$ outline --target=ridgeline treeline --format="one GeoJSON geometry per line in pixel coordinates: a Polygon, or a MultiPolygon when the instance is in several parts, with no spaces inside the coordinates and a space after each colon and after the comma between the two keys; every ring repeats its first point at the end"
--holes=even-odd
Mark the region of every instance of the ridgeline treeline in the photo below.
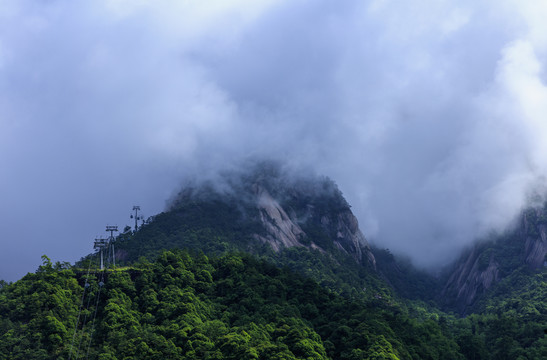
{"type": "Polygon", "coordinates": [[[547,234],[547,206],[526,216],[523,228],[501,238],[479,244],[460,260],[448,276],[459,281],[448,281],[423,273],[385,250],[371,248],[362,234],[348,204],[334,183],[328,179],[288,177],[276,166],[261,164],[257,171],[226,176],[224,185],[218,189],[211,185],[184,189],[169,210],[156,216],[133,233],[127,229],[115,241],[117,267],[98,271],[99,254],[88,255],[73,267],[67,263],[52,263],[46,256],[37,271],[12,284],[0,281],[0,359],[93,359],[108,360],[143,359],[406,359],[444,359],[526,360],[547,359],[547,266],[543,266],[544,239],[547,234]],[[493,280],[488,284],[482,280],[488,276],[493,280]]]}
{"type": "MultiPolygon", "coordinates": [[[[216,258],[190,254],[185,251],[165,251],[153,263],[143,259],[129,268],[92,273],[72,269],[65,264],[52,264],[47,257],[37,271],[12,284],[4,284],[0,292],[0,359],[333,359],[545,359],[547,344],[540,323],[545,321],[545,286],[527,286],[528,289],[542,289],[542,293],[505,293],[504,299],[490,305],[484,315],[472,315],[462,319],[429,311],[419,303],[409,307],[379,296],[372,300],[349,299],[324,288],[311,279],[244,254],[230,254],[216,258]],[[519,315],[519,307],[525,307],[526,318],[519,315]]],[[[532,280],[545,283],[547,277],[542,272],[532,280]]]]}

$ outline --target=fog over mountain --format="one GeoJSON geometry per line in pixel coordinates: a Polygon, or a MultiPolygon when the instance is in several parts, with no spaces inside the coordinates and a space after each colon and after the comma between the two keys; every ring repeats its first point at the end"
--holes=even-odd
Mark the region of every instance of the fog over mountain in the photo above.
{"type": "Polygon", "coordinates": [[[129,225],[132,205],[140,205],[146,215],[156,214],[187,177],[207,176],[250,157],[278,158],[296,167],[308,167],[335,180],[353,208],[368,239],[379,246],[409,255],[416,263],[428,267],[444,263],[476,238],[507,225],[534,193],[543,194],[547,172],[547,3],[541,0],[463,1],[409,0],[341,1],[276,0],[138,1],[0,0],[0,241],[0,279],[15,280],[38,266],[42,253],[60,261],[74,261],[92,250],[93,238],[104,233],[105,224],[129,225]]]}

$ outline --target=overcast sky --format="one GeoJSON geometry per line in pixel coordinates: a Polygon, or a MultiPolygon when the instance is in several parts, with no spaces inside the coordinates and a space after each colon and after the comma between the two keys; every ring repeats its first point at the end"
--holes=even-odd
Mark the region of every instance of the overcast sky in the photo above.
{"type": "Polygon", "coordinates": [[[250,155],[279,158],[311,167],[335,180],[352,206],[369,241],[408,255],[420,265],[432,266],[447,262],[464,246],[493,229],[503,230],[535,190],[544,188],[547,174],[547,3],[542,0],[406,0],[347,1],[321,0],[209,0],[205,1],[129,0],[0,0],[0,279],[15,280],[37,268],[44,253],[54,260],[73,262],[92,251],[93,239],[105,233],[104,226],[132,224],[129,215],[133,205],[140,205],[146,217],[159,212],[185,178],[228,166],[250,155]]]}

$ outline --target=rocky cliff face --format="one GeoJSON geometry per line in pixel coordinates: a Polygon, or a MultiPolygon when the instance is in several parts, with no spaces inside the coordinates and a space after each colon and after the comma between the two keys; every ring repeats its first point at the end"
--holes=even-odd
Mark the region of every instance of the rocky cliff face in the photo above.
{"type": "Polygon", "coordinates": [[[443,290],[442,296],[446,298],[444,302],[453,302],[451,305],[455,306],[459,312],[464,313],[475,303],[477,296],[481,294],[493,284],[499,280],[499,264],[492,254],[482,253],[476,246],[464,261],[459,263],[449,278],[447,284],[443,290]]]}
{"type": "MultiPolygon", "coordinates": [[[[339,192],[320,194],[306,194],[296,187],[291,187],[284,189],[277,188],[277,192],[282,198],[278,201],[260,181],[253,184],[252,188],[258,213],[259,220],[265,230],[264,234],[254,234],[255,238],[267,243],[276,251],[280,251],[284,247],[300,246],[325,252],[333,247],[346,253],[360,263],[368,262],[375,268],[375,258],[366,239],[359,228],[357,220],[348,206],[337,206],[327,209],[322,202],[339,202],[346,204],[339,192]]],[[[336,186],[330,182],[328,186],[336,186]]]]}
{"type": "Polygon", "coordinates": [[[542,208],[530,209],[523,212],[519,226],[514,230],[489,242],[479,243],[456,263],[441,294],[441,302],[457,310],[463,314],[467,312],[485,292],[503,278],[523,265],[527,265],[532,270],[536,270],[546,266],[545,262],[547,251],[547,207],[542,208]]]}
{"type": "Polygon", "coordinates": [[[547,209],[543,208],[544,209],[534,209],[529,211],[523,218],[523,235],[525,238],[525,263],[529,265],[532,269],[538,269],[546,265],[547,243],[547,209]]]}
{"type": "MultiPolygon", "coordinates": [[[[215,204],[213,207],[229,208],[233,225],[238,228],[238,223],[253,224],[247,228],[252,232],[241,235],[269,245],[276,252],[292,247],[303,247],[327,253],[339,250],[349,255],[359,263],[375,266],[374,256],[366,239],[359,228],[358,222],[346,201],[334,182],[327,178],[282,169],[279,165],[271,163],[260,163],[240,171],[221,175],[213,182],[186,187],[173,202],[172,209],[193,203],[202,208],[204,203],[215,204]]],[[[207,219],[208,224],[216,224],[215,219],[207,219]]],[[[208,214],[204,213],[199,221],[203,222],[208,214]]],[[[253,241],[248,247],[253,249],[253,241]]],[[[229,228],[234,226],[224,224],[229,228]]]]}
{"type": "Polygon", "coordinates": [[[348,210],[332,216],[325,215],[321,216],[321,225],[327,232],[329,228],[335,230],[335,236],[333,240],[334,245],[339,249],[351,255],[356,261],[360,262],[367,261],[375,267],[375,260],[367,241],[359,228],[357,220],[350,210],[348,210]]]}
{"type": "Polygon", "coordinates": [[[259,220],[265,229],[266,235],[254,234],[255,238],[259,239],[271,245],[274,250],[279,251],[282,247],[305,246],[302,242],[306,235],[297,223],[290,218],[278,202],[270,195],[268,191],[259,185],[255,185],[254,190],[256,198],[256,205],[259,211],[259,220]]]}

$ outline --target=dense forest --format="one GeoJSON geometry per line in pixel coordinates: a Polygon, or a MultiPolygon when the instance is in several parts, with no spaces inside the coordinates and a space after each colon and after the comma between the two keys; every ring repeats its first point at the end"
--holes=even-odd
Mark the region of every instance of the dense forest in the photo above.
{"type": "Polygon", "coordinates": [[[166,211],[151,218],[134,231],[128,228],[111,242],[116,246],[115,267],[109,249],[105,249],[106,270],[99,270],[99,253],[87,255],[75,264],[52,262],[44,255],[42,266],[15,283],[0,282],[0,359],[372,359],[446,359],[527,360],[547,358],[547,267],[530,267],[527,249],[534,244],[541,244],[543,234],[547,232],[546,209],[526,212],[524,228],[477,244],[443,275],[436,277],[415,268],[411,263],[393,255],[389,250],[351,243],[359,234],[347,203],[334,183],[327,179],[287,182],[270,168],[263,172],[232,181],[230,190],[220,192],[209,186],[185,189],[166,211]],[[476,286],[473,301],[462,308],[457,283],[447,280],[457,272],[482,278],[487,271],[496,272],[489,288],[476,286]],[[275,249],[266,241],[272,223],[280,228],[289,224],[298,235],[298,245],[275,249]],[[257,183],[275,199],[267,209],[256,206],[257,183]],[[461,271],[462,263],[473,264],[461,271]]]}
{"type": "Polygon", "coordinates": [[[164,251],[153,263],[143,259],[130,267],[100,271],[71,268],[68,264],[53,263],[46,257],[37,271],[12,284],[3,284],[0,294],[0,358],[5,359],[351,359],[544,359],[547,355],[547,340],[544,335],[546,316],[545,302],[547,274],[543,272],[527,279],[517,291],[503,291],[486,305],[486,312],[461,318],[431,310],[427,305],[419,302],[403,304],[391,298],[378,295],[370,300],[346,298],[324,288],[311,279],[245,254],[229,254],[211,259],[202,254],[192,255],[185,251],[164,251]]]}
{"type": "Polygon", "coordinates": [[[205,255],[193,256],[181,251],[166,251],[154,262],[143,261],[130,268],[90,274],[75,271],[60,264],[53,265],[47,258],[35,274],[29,274],[16,283],[2,287],[0,299],[1,325],[2,332],[0,355],[7,359],[57,359],[80,358],[115,359],[137,358],[148,359],[182,358],[209,359],[325,359],[329,358],[340,359],[457,359],[461,357],[456,339],[446,332],[447,327],[434,318],[418,320],[410,318],[403,307],[381,298],[368,302],[352,300],[333,294],[310,279],[245,255],[232,254],[210,260],[205,255]]]}

